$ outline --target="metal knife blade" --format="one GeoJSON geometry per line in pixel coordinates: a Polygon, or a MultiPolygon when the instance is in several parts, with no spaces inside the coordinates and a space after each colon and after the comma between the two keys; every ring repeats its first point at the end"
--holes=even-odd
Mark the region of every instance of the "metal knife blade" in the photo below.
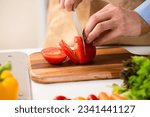
{"type": "Polygon", "coordinates": [[[72,12],[72,19],[75,27],[77,31],[78,35],[82,37],[83,46],[84,50],[84,54],[86,54],[85,45],[85,40],[83,34],[83,29],[81,27],[78,16],[75,8],[72,12]]]}

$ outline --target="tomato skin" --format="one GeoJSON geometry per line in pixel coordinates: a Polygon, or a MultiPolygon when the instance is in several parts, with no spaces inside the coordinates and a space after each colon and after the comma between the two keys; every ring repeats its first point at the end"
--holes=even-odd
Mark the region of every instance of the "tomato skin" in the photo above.
{"type": "Polygon", "coordinates": [[[56,100],[66,100],[68,99],[64,96],[60,95],[58,96],[57,96],[53,99],[56,100]]]}
{"type": "Polygon", "coordinates": [[[85,54],[86,50],[84,53],[84,48],[83,43],[80,36],[76,36],[74,39],[74,43],[75,43],[74,47],[77,58],[78,57],[80,64],[81,64],[85,57],[85,54]]]}
{"type": "Polygon", "coordinates": [[[86,54],[83,60],[80,60],[81,65],[82,64],[85,64],[91,62],[94,58],[96,55],[96,47],[91,44],[86,44],[85,46],[86,50],[85,48],[86,52],[86,54]]]}
{"type": "Polygon", "coordinates": [[[89,100],[100,100],[97,98],[98,97],[93,94],[90,95],[86,98],[89,100]]]}
{"type": "Polygon", "coordinates": [[[93,43],[87,44],[85,44],[85,51],[84,53],[84,48],[82,40],[82,37],[78,36],[77,35],[74,39],[75,43],[75,50],[76,54],[79,59],[80,64],[86,64],[92,61],[96,55],[96,47],[91,44],[93,43]]]}
{"type": "Polygon", "coordinates": [[[62,39],[59,44],[61,48],[64,52],[70,59],[73,63],[78,64],[79,62],[77,57],[74,51],[75,50],[73,50],[69,47],[70,46],[66,44],[68,43],[65,43],[62,39]]]}
{"type": "Polygon", "coordinates": [[[74,46],[74,50],[72,50],[62,39],[59,44],[62,49],[65,53],[70,59],[73,63],[78,64],[78,63],[82,64],[86,64],[92,61],[96,55],[96,47],[91,44],[85,44],[85,50],[83,45],[82,38],[80,36],[76,36],[74,39],[75,44],[74,46]]]}
{"type": "Polygon", "coordinates": [[[63,50],[59,48],[55,47],[48,47],[50,48],[46,48],[41,51],[41,52],[43,56],[46,61],[52,64],[61,64],[63,61],[64,63],[64,61],[66,58],[67,57],[63,50]]]}

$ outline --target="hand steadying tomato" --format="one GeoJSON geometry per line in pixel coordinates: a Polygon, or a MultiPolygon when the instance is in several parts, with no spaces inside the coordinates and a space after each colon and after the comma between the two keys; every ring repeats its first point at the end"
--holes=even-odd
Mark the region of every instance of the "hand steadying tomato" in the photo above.
{"type": "Polygon", "coordinates": [[[63,50],[59,48],[55,47],[48,47],[50,48],[46,48],[41,51],[42,54],[46,61],[52,64],[59,64],[63,62],[66,58],[67,57],[63,50]]]}

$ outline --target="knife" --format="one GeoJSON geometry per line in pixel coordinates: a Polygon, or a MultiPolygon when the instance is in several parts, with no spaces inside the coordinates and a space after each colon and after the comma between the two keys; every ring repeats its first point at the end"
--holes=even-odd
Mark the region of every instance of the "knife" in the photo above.
{"type": "Polygon", "coordinates": [[[78,16],[75,8],[72,12],[72,19],[75,27],[77,31],[78,35],[82,37],[83,48],[84,50],[84,54],[86,54],[85,45],[85,39],[83,33],[83,29],[81,27],[78,16]]]}

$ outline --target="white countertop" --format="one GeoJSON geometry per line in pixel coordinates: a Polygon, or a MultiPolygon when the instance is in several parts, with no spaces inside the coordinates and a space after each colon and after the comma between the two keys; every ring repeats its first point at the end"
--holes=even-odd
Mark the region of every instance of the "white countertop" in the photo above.
{"type": "MultiPolygon", "coordinates": [[[[90,94],[93,94],[98,95],[99,92],[104,91],[108,92],[110,94],[112,89],[109,87],[114,83],[121,84],[122,82],[122,80],[118,79],[114,79],[112,80],[102,80],[88,81],[74,82],[62,83],[44,84],[40,84],[35,82],[31,80],[30,80],[31,84],[32,99],[42,99],[47,100],[52,99],[56,96],[59,95],[63,95],[69,98],[74,98],[78,96],[81,96],[86,97],[90,94]]],[[[15,52],[22,52],[27,54],[28,55],[32,54],[30,53],[38,52],[42,49],[40,48],[36,48],[34,49],[10,50],[6,50],[0,51],[0,53],[15,52]]],[[[27,86],[29,85],[25,85],[24,79],[23,78],[20,82],[20,86],[24,86],[23,85],[27,86]]],[[[28,75],[27,74],[26,79],[31,79],[28,76],[28,75]]],[[[0,57],[1,59],[2,57],[2,56],[0,57]]],[[[20,75],[22,75],[21,73],[20,75]]]]}

